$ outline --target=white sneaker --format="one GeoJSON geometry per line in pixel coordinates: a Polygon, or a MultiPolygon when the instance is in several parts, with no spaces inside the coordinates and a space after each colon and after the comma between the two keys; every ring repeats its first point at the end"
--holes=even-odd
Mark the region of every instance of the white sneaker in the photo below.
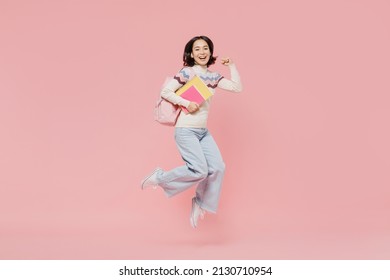
{"type": "Polygon", "coordinates": [[[141,183],[141,189],[145,189],[149,187],[153,187],[153,189],[156,189],[158,185],[157,178],[157,173],[163,169],[159,168],[156,168],[154,171],[145,178],[144,179],[141,183]]]}
{"type": "Polygon", "coordinates": [[[202,220],[204,218],[205,210],[204,210],[200,207],[196,201],[196,197],[192,198],[192,208],[190,218],[190,222],[192,227],[195,228],[197,227],[199,216],[202,220]]]}

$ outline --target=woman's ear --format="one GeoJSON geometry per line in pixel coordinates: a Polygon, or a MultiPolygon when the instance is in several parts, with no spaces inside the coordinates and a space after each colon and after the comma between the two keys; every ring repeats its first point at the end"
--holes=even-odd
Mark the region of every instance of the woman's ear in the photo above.
{"type": "Polygon", "coordinates": [[[191,53],[191,58],[193,58],[193,53],[191,53]]]}

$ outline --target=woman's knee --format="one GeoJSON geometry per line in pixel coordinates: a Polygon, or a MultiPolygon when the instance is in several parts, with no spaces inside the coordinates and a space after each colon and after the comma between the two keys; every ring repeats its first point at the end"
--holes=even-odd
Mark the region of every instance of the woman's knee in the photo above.
{"type": "Polygon", "coordinates": [[[209,172],[212,173],[224,173],[226,168],[226,166],[224,162],[223,161],[219,161],[221,162],[216,163],[211,167],[210,168],[209,172]]]}

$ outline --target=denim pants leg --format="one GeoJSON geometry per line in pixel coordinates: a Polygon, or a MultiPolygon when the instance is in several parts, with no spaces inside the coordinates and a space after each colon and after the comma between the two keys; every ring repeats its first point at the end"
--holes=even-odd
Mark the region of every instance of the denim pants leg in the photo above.
{"type": "Polygon", "coordinates": [[[219,200],[224,173],[225,169],[225,165],[218,147],[212,136],[206,128],[175,128],[175,139],[180,153],[186,165],[175,168],[169,171],[162,171],[157,174],[157,178],[160,186],[164,189],[165,193],[169,197],[173,196],[189,188],[195,184],[198,184],[196,191],[196,195],[197,203],[205,210],[215,213],[217,209],[219,200]]]}

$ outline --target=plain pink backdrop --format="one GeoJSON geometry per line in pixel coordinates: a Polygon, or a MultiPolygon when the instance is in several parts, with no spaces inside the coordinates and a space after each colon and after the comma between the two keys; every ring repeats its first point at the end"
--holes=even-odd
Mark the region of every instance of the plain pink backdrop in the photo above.
{"type": "MultiPolygon", "coordinates": [[[[120,0],[44,1],[0,0],[0,259],[390,259],[390,109],[390,16],[390,3],[385,0],[210,1],[206,2],[120,0]],[[208,125],[219,145],[228,166],[219,211],[216,215],[207,215],[196,231],[191,228],[189,222],[190,202],[194,189],[168,200],[160,190],[140,191],[140,180],[155,167],[172,168],[182,163],[173,139],[173,129],[161,126],[153,121],[153,107],[163,80],[181,69],[181,58],[185,43],[194,35],[206,34],[215,42],[215,55],[229,56],[235,61],[242,77],[245,90],[238,95],[217,90],[208,125]]],[[[211,68],[229,77],[227,69],[218,63],[211,68]]]]}

